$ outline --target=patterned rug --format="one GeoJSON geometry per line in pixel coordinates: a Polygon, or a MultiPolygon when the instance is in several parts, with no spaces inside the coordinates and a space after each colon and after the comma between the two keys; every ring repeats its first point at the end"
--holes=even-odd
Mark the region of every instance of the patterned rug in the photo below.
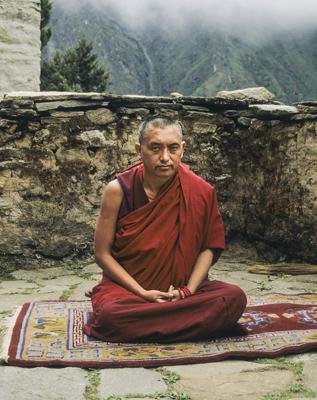
{"type": "Polygon", "coordinates": [[[271,357],[317,349],[317,295],[305,294],[289,295],[274,293],[263,296],[250,298],[248,307],[239,322],[242,328],[240,334],[202,341],[166,345],[154,343],[134,344],[110,343],[92,339],[83,334],[82,327],[89,317],[91,310],[90,301],[42,301],[24,304],[16,317],[1,359],[11,365],[28,366],[69,366],[106,368],[133,366],[152,366],[171,365],[217,361],[230,357],[250,358],[259,357],[271,357]]]}

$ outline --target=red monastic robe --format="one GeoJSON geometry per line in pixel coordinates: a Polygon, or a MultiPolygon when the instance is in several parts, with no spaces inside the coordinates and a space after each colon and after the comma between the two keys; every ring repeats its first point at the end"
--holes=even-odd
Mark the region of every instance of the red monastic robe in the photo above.
{"type": "MultiPolygon", "coordinates": [[[[219,250],[224,249],[224,232],[222,220],[218,209],[216,193],[212,186],[189,170],[187,166],[181,164],[175,177],[163,187],[158,196],[151,202],[146,202],[144,191],[140,182],[143,167],[141,163],[117,175],[123,189],[126,214],[118,220],[117,230],[111,254],[143,288],[168,291],[170,285],[180,287],[187,284],[198,255],[207,248],[219,250]],[[136,201],[131,206],[131,199],[136,201]]],[[[137,341],[156,341],[167,342],[205,338],[220,333],[233,326],[241,315],[246,305],[245,295],[239,287],[221,282],[205,280],[193,296],[175,302],[151,303],[139,297],[112,281],[104,274],[102,282],[93,289],[92,299],[93,311],[92,320],[83,328],[86,334],[108,341],[118,342],[137,341]]]]}

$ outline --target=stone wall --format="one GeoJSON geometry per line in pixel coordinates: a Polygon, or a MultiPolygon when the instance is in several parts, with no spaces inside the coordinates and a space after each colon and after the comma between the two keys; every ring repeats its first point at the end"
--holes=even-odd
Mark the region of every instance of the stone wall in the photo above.
{"type": "Polygon", "coordinates": [[[18,94],[10,93],[0,104],[0,242],[1,272],[15,268],[27,268],[84,259],[91,256],[94,226],[104,185],[122,168],[136,161],[134,146],[140,121],[149,114],[159,112],[179,118],[185,126],[187,147],[184,161],[196,172],[216,186],[229,242],[249,243],[255,246],[260,257],[272,260],[301,260],[317,263],[317,130],[317,102],[302,103],[292,107],[275,104],[250,104],[246,101],[233,99],[181,97],[176,98],[113,96],[99,94],[35,93],[18,94]]]}
{"type": "Polygon", "coordinates": [[[5,92],[16,90],[31,90],[35,91],[39,90],[40,78],[40,20],[41,16],[40,11],[40,0],[4,0],[0,2],[0,97],[5,92]]]}

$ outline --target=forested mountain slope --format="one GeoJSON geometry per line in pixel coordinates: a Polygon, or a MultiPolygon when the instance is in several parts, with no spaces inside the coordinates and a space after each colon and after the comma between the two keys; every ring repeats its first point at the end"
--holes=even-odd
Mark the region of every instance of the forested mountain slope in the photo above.
{"type": "Polygon", "coordinates": [[[220,31],[214,31],[198,25],[172,31],[156,26],[136,30],[131,28],[104,10],[99,10],[86,6],[74,10],[55,5],[51,21],[53,34],[47,50],[48,55],[55,49],[63,49],[73,45],[82,34],[94,41],[100,59],[105,62],[110,71],[109,90],[114,93],[125,94],[167,95],[172,91],[178,91],[185,95],[214,96],[218,90],[235,89],[256,86],[264,86],[274,93],[277,99],[289,103],[302,100],[317,99],[317,30],[304,33],[295,32],[276,35],[258,42],[247,41],[220,31]]]}
{"type": "Polygon", "coordinates": [[[105,63],[110,72],[109,87],[109,91],[119,94],[127,94],[131,93],[140,94],[147,94],[151,92],[149,75],[150,67],[142,46],[132,33],[125,29],[106,14],[88,6],[73,10],[69,8],[63,9],[56,6],[53,9],[53,14],[51,19],[52,35],[46,50],[46,56],[52,54],[55,49],[63,49],[73,46],[78,39],[83,36],[93,41],[95,49],[99,56],[100,60],[105,63]]]}

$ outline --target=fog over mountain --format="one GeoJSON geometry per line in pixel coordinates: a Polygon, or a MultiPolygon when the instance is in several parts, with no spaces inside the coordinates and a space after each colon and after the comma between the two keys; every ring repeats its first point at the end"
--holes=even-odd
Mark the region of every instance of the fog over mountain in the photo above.
{"type": "Polygon", "coordinates": [[[65,49],[75,44],[79,37],[84,36],[93,41],[100,60],[106,64],[110,71],[109,90],[114,93],[123,94],[167,95],[172,91],[178,91],[186,95],[213,96],[220,90],[231,90],[254,86],[264,86],[276,95],[276,99],[290,103],[295,101],[317,99],[317,0],[311,0],[265,0],[66,0],[53,0],[53,12],[51,20],[53,34],[46,50],[46,56],[51,56],[55,49],[65,49]]]}
{"type": "Polygon", "coordinates": [[[212,30],[219,29],[228,33],[243,37],[248,40],[253,36],[258,37],[288,31],[304,31],[317,28],[317,0],[227,0],[223,1],[213,0],[94,0],[52,0],[64,8],[76,9],[82,7],[87,3],[96,8],[106,10],[109,14],[121,18],[123,22],[133,28],[142,29],[149,27],[179,29],[183,29],[196,23],[202,24],[212,30]]]}

